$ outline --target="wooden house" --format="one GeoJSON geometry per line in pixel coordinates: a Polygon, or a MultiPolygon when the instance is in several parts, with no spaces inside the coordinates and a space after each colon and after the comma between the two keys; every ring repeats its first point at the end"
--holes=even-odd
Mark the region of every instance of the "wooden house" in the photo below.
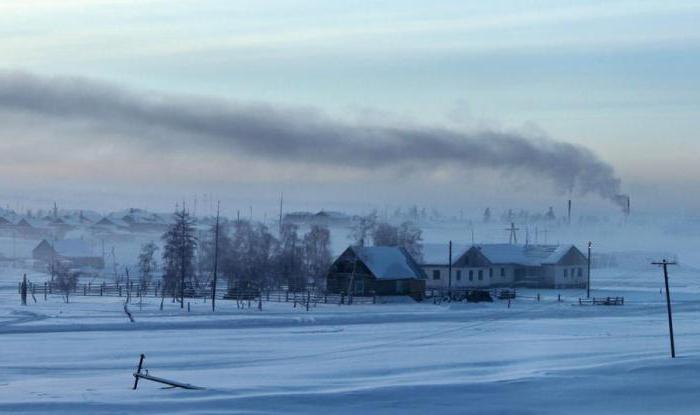
{"type": "Polygon", "coordinates": [[[326,285],[329,292],[338,294],[342,293],[363,296],[375,295],[384,296],[410,296],[418,300],[424,298],[426,277],[421,268],[405,249],[397,247],[349,247],[334,261],[328,273],[326,285]]]}
{"type": "Polygon", "coordinates": [[[100,256],[94,255],[90,246],[85,240],[79,239],[67,239],[50,242],[44,238],[33,250],[32,255],[33,259],[45,262],[49,264],[55,261],[64,261],[77,268],[87,268],[104,269],[104,259],[100,256]]]}

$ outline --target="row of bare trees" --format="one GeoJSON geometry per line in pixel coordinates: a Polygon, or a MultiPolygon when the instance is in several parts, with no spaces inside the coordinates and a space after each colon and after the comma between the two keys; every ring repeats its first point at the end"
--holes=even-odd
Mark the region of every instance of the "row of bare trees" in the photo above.
{"type": "MultiPolygon", "coordinates": [[[[204,232],[197,231],[193,218],[184,208],[175,213],[175,221],[163,235],[162,270],[164,293],[183,299],[186,290],[211,286],[215,267],[219,278],[228,282],[228,290],[258,288],[271,288],[286,286],[293,290],[303,290],[309,286],[322,287],[331,262],[330,233],[327,227],[316,225],[310,227],[303,235],[298,226],[292,223],[282,223],[276,236],[264,224],[243,220],[232,221],[224,220],[204,232]]],[[[142,283],[147,285],[158,272],[157,245],[152,242],[143,245],[137,261],[142,283]]]]}
{"type": "Polygon", "coordinates": [[[404,222],[398,225],[378,221],[376,212],[359,218],[351,230],[349,237],[355,246],[366,246],[370,245],[379,246],[390,246],[403,247],[417,260],[422,259],[422,230],[412,222],[404,222]]]}

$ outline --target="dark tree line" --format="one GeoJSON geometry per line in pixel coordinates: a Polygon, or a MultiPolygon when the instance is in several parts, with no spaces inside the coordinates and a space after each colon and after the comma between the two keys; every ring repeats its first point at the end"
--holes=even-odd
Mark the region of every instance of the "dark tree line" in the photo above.
{"type": "MultiPolygon", "coordinates": [[[[186,272],[192,275],[187,281],[199,286],[212,280],[215,258],[217,262],[217,274],[220,280],[227,281],[229,290],[242,289],[274,288],[286,285],[290,290],[303,290],[311,286],[322,288],[325,282],[325,276],[331,263],[330,232],[325,226],[314,225],[303,235],[296,224],[283,223],[276,237],[264,224],[243,220],[237,221],[222,221],[219,226],[218,245],[215,240],[216,230],[215,226],[200,235],[196,243],[191,245],[193,257],[187,256],[190,261],[186,272]]],[[[174,263],[176,272],[181,271],[180,262],[172,260],[165,254],[170,251],[166,248],[164,254],[164,262],[167,271],[169,261],[174,263]]],[[[178,236],[179,232],[171,230],[163,237],[167,241],[178,236]]],[[[180,249],[172,249],[176,257],[180,249]]]]}

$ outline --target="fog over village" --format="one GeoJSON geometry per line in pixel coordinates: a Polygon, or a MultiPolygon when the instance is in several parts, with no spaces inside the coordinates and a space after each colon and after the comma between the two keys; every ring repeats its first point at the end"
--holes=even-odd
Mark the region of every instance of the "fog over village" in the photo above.
{"type": "Polygon", "coordinates": [[[482,2],[300,1],[25,0],[0,2],[0,298],[0,413],[45,414],[354,413],[555,414],[697,414],[700,356],[699,154],[700,5],[689,1],[482,2]]]}

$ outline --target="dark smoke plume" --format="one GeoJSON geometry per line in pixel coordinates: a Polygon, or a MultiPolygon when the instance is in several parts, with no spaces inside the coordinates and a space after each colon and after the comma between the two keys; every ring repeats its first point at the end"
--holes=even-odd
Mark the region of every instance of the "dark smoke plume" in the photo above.
{"type": "MultiPolygon", "coordinates": [[[[594,193],[624,208],[624,203],[620,197],[620,182],[611,166],[584,147],[548,139],[532,139],[516,133],[489,131],[466,133],[441,128],[407,127],[399,125],[361,125],[345,123],[330,119],[317,112],[283,109],[265,105],[247,105],[199,97],[171,96],[148,93],[136,93],[113,86],[80,78],[56,77],[41,77],[23,72],[0,72],[0,109],[41,117],[42,121],[55,120],[84,123],[90,128],[115,133],[140,145],[164,149],[205,150],[297,162],[365,168],[376,167],[417,170],[446,165],[462,168],[489,168],[504,171],[522,171],[551,180],[559,190],[575,190],[582,194],[594,193]]],[[[31,128],[46,128],[39,124],[31,128]]]]}

